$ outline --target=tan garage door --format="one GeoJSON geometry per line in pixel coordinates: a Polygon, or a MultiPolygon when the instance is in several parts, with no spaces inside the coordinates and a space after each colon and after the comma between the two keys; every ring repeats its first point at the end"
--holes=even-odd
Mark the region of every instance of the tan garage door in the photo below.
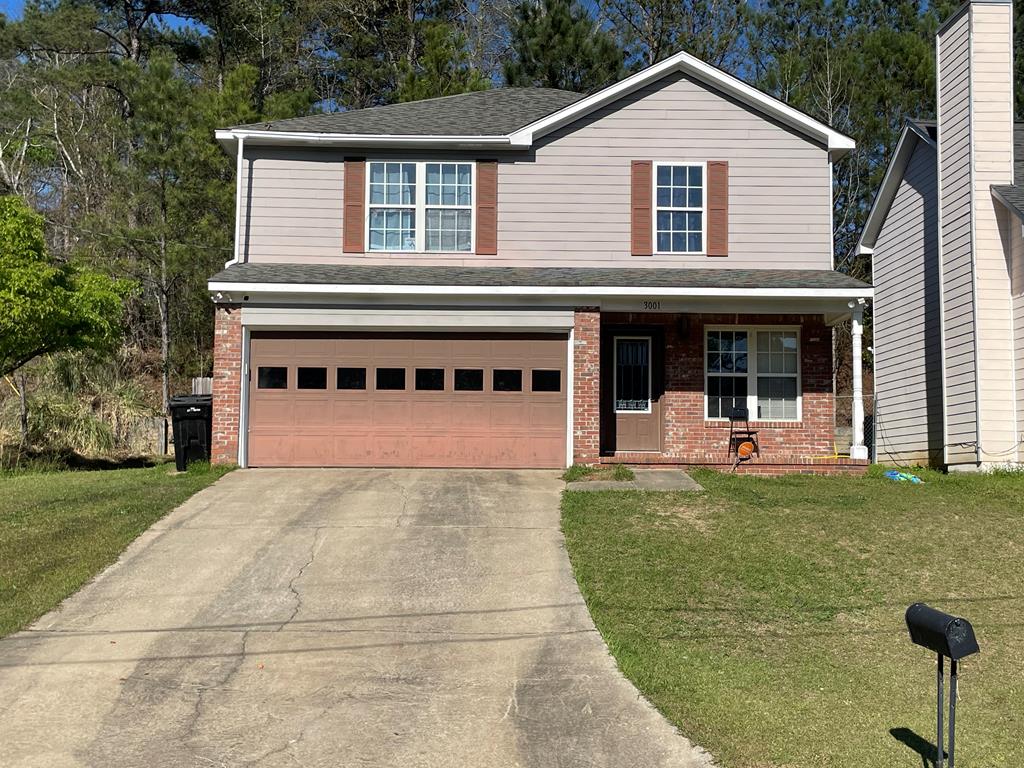
{"type": "Polygon", "coordinates": [[[255,332],[251,335],[249,400],[248,461],[251,466],[337,466],[551,468],[566,465],[566,372],[567,338],[563,335],[350,334],[255,332]]]}

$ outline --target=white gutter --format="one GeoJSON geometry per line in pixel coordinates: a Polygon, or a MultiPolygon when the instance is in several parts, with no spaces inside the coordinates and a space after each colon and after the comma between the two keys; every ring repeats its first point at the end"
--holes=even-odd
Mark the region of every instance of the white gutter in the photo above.
{"type": "Polygon", "coordinates": [[[681,297],[803,298],[869,299],[873,297],[873,288],[726,288],[675,287],[517,286],[485,286],[346,284],[216,282],[210,281],[207,288],[212,292],[230,293],[325,294],[466,296],[560,296],[573,297],[586,296],[619,297],[646,296],[681,297]]]}
{"type": "Polygon", "coordinates": [[[403,135],[383,134],[377,135],[333,133],[234,129],[221,129],[214,132],[217,141],[226,142],[249,139],[261,144],[295,144],[341,146],[410,146],[415,147],[458,146],[495,146],[499,147],[528,146],[513,141],[510,136],[439,135],[403,135]]]}

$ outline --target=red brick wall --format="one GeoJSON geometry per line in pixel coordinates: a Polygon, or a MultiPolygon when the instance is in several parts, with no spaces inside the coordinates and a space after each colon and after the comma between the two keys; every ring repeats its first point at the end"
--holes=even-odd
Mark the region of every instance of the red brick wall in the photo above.
{"type": "MultiPolygon", "coordinates": [[[[640,454],[616,456],[625,460],[704,464],[732,463],[728,452],[729,422],[709,421],[704,419],[704,329],[706,325],[800,325],[801,347],[802,420],[798,422],[751,422],[751,427],[759,430],[760,463],[810,463],[809,457],[833,454],[834,404],[832,377],[832,334],[819,315],[677,315],[657,313],[606,313],[601,315],[602,325],[633,325],[661,328],[665,338],[665,389],[663,404],[664,426],[664,449],[661,455],[640,454]]],[[[606,453],[611,446],[601,446],[606,453]]]]}
{"type": "Polygon", "coordinates": [[[242,343],[241,311],[237,305],[217,305],[215,323],[212,418],[212,442],[211,459],[214,464],[237,464],[241,387],[242,343]]]}
{"type": "Polygon", "coordinates": [[[599,459],[600,425],[600,335],[601,315],[599,309],[592,307],[585,307],[576,309],[575,316],[574,345],[573,435],[574,463],[595,464],[599,459]]]}

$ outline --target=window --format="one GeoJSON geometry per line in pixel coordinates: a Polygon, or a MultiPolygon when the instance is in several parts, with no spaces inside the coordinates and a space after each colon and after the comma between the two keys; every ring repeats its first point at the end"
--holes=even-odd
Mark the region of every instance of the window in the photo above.
{"type": "Polygon", "coordinates": [[[455,391],[483,391],[483,369],[454,369],[454,387],[455,391]]]}
{"type": "Polygon", "coordinates": [[[337,370],[337,390],[366,390],[366,368],[353,368],[339,367],[337,370]]]}
{"type": "Polygon", "coordinates": [[[495,369],[493,372],[492,391],[497,392],[518,392],[522,391],[522,370],[503,370],[495,369]]]}
{"type": "Polygon", "coordinates": [[[376,371],[376,390],[405,390],[405,368],[378,368],[376,371]]]}
{"type": "Polygon", "coordinates": [[[416,226],[416,199],[417,163],[375,162],[370,164],[368,205],[369,211],[369,250],[417,251],[416,226]]]}
{"type": "Polygon", "coordinates": [[[368,248],[372,251],[470,252],[473,248],[474,163],[406,162],[369,162],[368,185],[368,248]]]}
{"type": "Polygon", "coordinates": [[[757,329],[713,329],[707,331],[705,352],[707,384],[706,389],[706,417],[710,419],[728,419],[734,408],[747,408],[753,419],[770,420],[800,420],[799,391],[799,336],[797,330],[757,329]]]}
{"type": "Polygon", "coordinates": [[[657,253],[704,253],[704,164],[685,165],[655,164],[655,242],[657,253]]]}
{"type": "Polygon", "coordinates": [[[561,372],[557,370],[532,370],[532,391],[537,392],[559,392],[561,388],[561,372]]]}
{"type": "Polygon", "coordinates": [[[651,409],[651,341],[649,337],[617,337],[614,341],[614,403],[616,412],[634,412],[649,413],[651,409]]]}
{"type": "Polygon", "coordinates": [[[324,367],[297,367],[297,388],[302,389],[327,390],[327,369],[324,367]]]}
{"type": "Polygon", "coordinates": [[[415,390],[438,391],[444,391],[444,369],[436,368],[422,369],[418,367],[415,371],[415,390]]]}
{"type": "Polygon", "coordinates": [[[762,331],[757,333],[757,408],[758,418],[774,420],[797,420],[797,402],[798,352],[797,335],[795,331],[762,331]]]}
{"type": "Polygon", "coordinates": [[[287,389],[287,367],[267,367],[261,366],[258,368],[257,383],[259,389],[287,389]]]}

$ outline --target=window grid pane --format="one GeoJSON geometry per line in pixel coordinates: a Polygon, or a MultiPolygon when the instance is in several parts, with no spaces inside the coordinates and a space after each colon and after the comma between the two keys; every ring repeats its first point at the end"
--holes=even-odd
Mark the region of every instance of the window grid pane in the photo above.
{"type": "Polygon", "coordinates": [[[426,171],[425,251],[468,252],[472,247],[472,166],[468,163],[427,163],[426,171]]]}
{"type": "Polygon", "coordinates": [[[655,198],[657,207],[656,222],[656,245],[658,251],[686,253],[701,252],[703,243],[703,205],[704,195],[703,168],[699,166],[657,166],[655,198]]]}
{"type": "Polygon", "coordinates": [[[770,420],[794,420],[798,418],[797,408],[798,386],[797,380],[798,366],[798,339],[795,331],[760,331],[757,335],[757,408],[758,418],[770,420]]]}

